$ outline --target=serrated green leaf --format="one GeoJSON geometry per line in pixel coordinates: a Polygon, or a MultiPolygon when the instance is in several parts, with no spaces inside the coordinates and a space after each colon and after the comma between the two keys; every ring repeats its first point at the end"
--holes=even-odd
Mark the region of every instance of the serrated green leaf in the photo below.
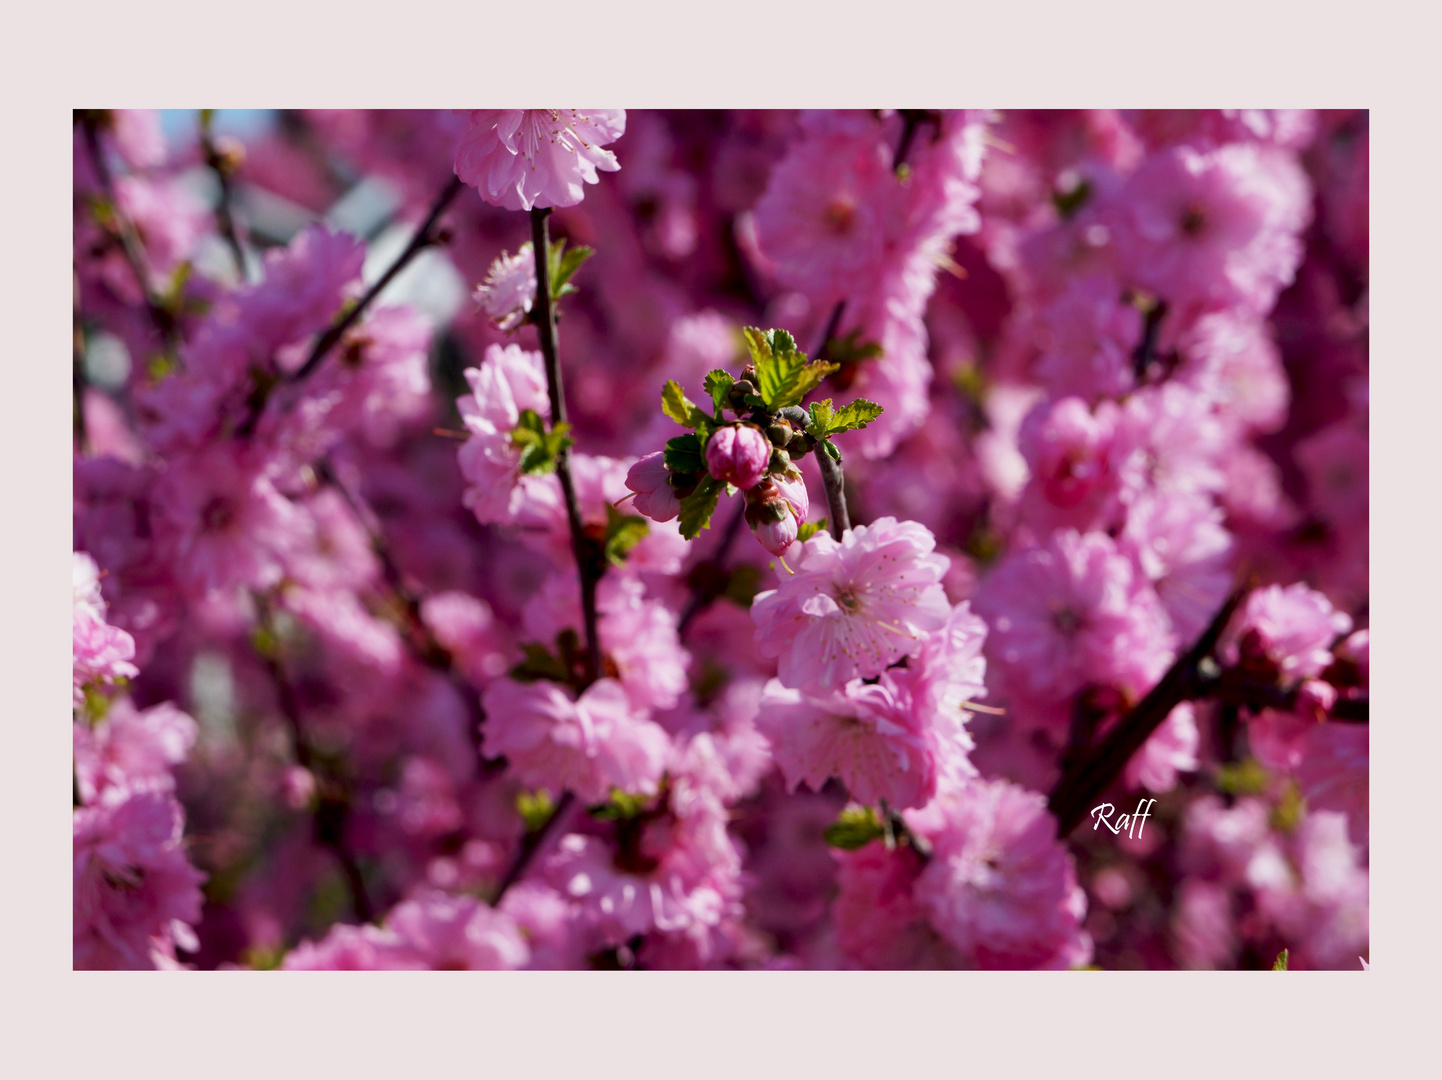
{"type": "Polygon", "coordinates": [[[714,406],[714,416],[719,422],[722,418],[722,408],[728,404],[728,397],[735,380],[727,371],[716,369],[708,373],[703,384],[705,391],[711,396],[714,406]]]}
{"type": "Polygon", "coordinates": [[[811,404],[808,409],[809,419],[805,429],[816,438],[825,438],[830,429],[830,425],[835,415],[832,400],[828,398],[811,404]]]}
{"type": "Polygon", "coordinates": [[[644,517],[632,515],[624,515],[608,504],[607,509],[608,524],[604,546],[604,555],[611,564],[618,566],[624,565],[627,556],[632,549],[649,534],[649,523],[644,517]]]}
{"type": "Polygon", "coordinates": [[[804,522],[799,525],[798,530],[797,541],[803,543],[811,537],[826,529],[828,519],[824,518],[817,522],[804,522]]]}
{"type": "Polygon", "coordinates": [[[716,508],[721,493],[725,485],[708,474],[703,477],[695,490],[680,501],[679,524],[684,539],[694,539],[702,529],[709,527],[710,519],[716,508]]]}
{"type": "Polygon", "coordinates": [[[839,432],[864,428],[883,413],[883,406],[865,399],[856,399],[837,412],[829,427],[830,435],[839,432]]]}
{"type": "Polygon", "coordinates": [[[1288,971],[1289,950],[1284,948],[1277,956],[1272,969],[1274,971],[1288,971]]]}
{"type": "Polygon", "coordinates": [[[885,832],[883,825],[871,807],[848,807],[842,811],[838,819],[824,831],[824,838],[827,844],[845,850],[856,850],[883,836],[885,832]]]}
{"type": "Polygon", "coordinates": [[[660,410],[684,427],[696,427],[691,417],[697,412],[695,402],[690,398],[686,397],[686,393],[675,379],[666,379],[666,384],[660,392],[660,410]]]}
{"type": "Polygon", "coordinates": [[[700,439],[694,432],[670,438],[665,445],[663,460],[667,469],[679,473],[697,473],[704,472],[706,468],[700,439]]]}

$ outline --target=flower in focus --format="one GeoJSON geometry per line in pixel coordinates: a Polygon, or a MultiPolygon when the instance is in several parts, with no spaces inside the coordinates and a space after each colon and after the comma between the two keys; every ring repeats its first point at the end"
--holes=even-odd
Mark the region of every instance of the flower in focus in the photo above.
{"type": "Polygon", "coordinates": [[[615,172],[621,168],[613,152],[601,149],[625,133],[625,110],[540,109],[536,110],[471,110],[469,116],[470,125],[455,153],[454,166],[457,177],[478,190],[486,201],[509,210],[573,206],[584,199],[584,184],[598,183],[597,170],[615,172]]]}
{"type": "Polygon", "coordinates": [[[856,677],[874,677],[903,656],[915,655],[922,647],[924,635],[941,627],[951,612],[941,582],[950,560],[934,553],[935,539],[924,526],[887,517],[849,530],[839,543],[823,532],[808,540],[795,574],[783,580],[777,589],[758,594],[752,606],[759,648],[764,656],[778,658],[780,683],[795,689],[830,690],[856,677]]]}

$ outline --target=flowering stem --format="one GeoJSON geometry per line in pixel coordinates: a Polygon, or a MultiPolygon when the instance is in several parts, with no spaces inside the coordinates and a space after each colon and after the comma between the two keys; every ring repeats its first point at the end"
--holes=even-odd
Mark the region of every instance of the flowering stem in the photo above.
{"type": "Polygon", "coordinates": [[[1051,792],[1048,807],[1058,821],[1058,836],[1065,837],[1083,820],[1094,800],[1103,794],[1136,753],[1179,703],[1204,695],[1210,682],[1201,671],[1203,662],[1209,658],[1231,617],[1251,587],[1244,585],[1234,590],[1189,651],[1178,658],[1162,678],[1142,700],[1122,718],[1091,754],[1066,770],[1051,792]]]}
{"type": "Polygon", "coordinates": [[[453,177],[434,202],[427,217],[406,247],[380,278],[349,311],[345,312],[318,340],[304,363],[289,379],[294,382],[304,380],[321,364],[328,353],[378,296],[400,272],[424,250],[438,243],[437,223],[442,214],[464,186],[458,177],[453,177]]]}
{"type": "Polygon", "coordinates": [[[232,206],[232,190],[230,182],[230,167],[217,149],[212,134],[213,110],[204,109],[200,111],[202,152],[207,165],[215,173],[219,186],[219,196],[216,208],[216,216],[218,227],[232,254],[240,279],[243,283],[247,277],[245,254],[236,229],[232,206]]]}
{"type": "Polygon", "coordinates": [[[833,537],[839,542],[851,527],[845,497],[843,472],[840,464],[832,459],[822,446],[817,445],[815,455],[820,469],[829,509],[829,529],[833,537]]]}
{"type": "MultiPolygon", "coordinates": [[[[547,379],[552,426],[567,420],[558,353],[558,339],[550,278],[549,208],[535,207],[531,212],[533,250],[536,266],[536,302],[534,316],[547,379]]],[[[585,681],[587,686],[600,676],[600,645],[597,624],[596,597],[597,571],[593,545],[586,535],[569,467],[569,447],[562,447],[556,458],[556,472],[563,493],[580,582],[585,636],[585,681]]]]}

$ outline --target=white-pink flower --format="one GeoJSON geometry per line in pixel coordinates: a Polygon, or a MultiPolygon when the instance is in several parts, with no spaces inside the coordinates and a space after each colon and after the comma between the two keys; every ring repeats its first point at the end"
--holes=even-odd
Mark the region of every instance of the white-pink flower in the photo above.
{"type": "Polygon", "coordinates": [[[822,692],[842,686],[852,678],[877,676],[901,657],[915,655],[922,647],[924,636],[944,625],[951,611],[941,581],[950,561],[934,553],[935,538],[923,525],[887,517],[849,530],[839,543],[823,532],[806,542],[796,571],[776,588],[757,595],[751,610],[757,629],[756,642],[763,655],[779,659],[779,680],[788,687],[822,692]]]}
{"type": "Polygon", "coordinates": [[[533,247],[528,243],[521,246],[515,255],[504,252],[492,262],[484,282],[476,288],[474,296],[478,304],[493,324],[503,331],[512,331],[524,322],[535,301],[537,285],[533,247]]]}
{"type": "Polygon", "coordinates": [[[567,207],[583,201],[585,184],[598,183],[597,170],[615,172],[621,168],[613,153],[600,148],[618,139],[625,132],[625,110],[536,109],[532,110],[470,110],[470,126],[457,148],[454,164],[456,176],[479,191],[486,202],[512,210],[529,210],[535,207],[567,207]]]}

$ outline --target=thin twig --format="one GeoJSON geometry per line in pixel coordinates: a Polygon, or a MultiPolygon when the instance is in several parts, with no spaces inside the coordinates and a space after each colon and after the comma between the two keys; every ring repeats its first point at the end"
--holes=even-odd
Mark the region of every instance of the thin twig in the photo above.
{"type": "Polygon", "coordinates": [[[175,316],[156,296],[152,288],[149,262],[137,230],[121,208],[113,176],[100,142],[99,131],[95,117],[87,110],[82,117],[81,124],[89,156],[106,200],[110,224],[143,294],[148,313],[168,352],[175,354],[179,341],[179,327],[175,316]]]}
{"type": "Polygon", "coordinates": [[[506,892],[523,874],[531,862],[544,847],[552,834],[559,829],[563,818],[575,802],[575,796],[567,790],[560,798],[551,816],[541,828],[523,837],[520,849],[497,887],[491,901],[493,906],[498,904],[506,892]]]}
{"type": "Polygon", "coordinates": [[[457,177],[453,177],[437,198],[428,215],[407,246],[381,277],[348,312],[344,313],[317,341],[303,365],[290,377],[290,381],[297,382],[307,378],[323,361],[329,352],[376,298],[404,268],[424,250],[437,242],[436,223],[465,184],[457,177]]]}
{"type": "Polygon", "coordinates": [[[1143,699],[1119,721],[1093,752],[1059,779],[1050,796],[1049,808],[1058,821],[1058,835],[1064,837],[1086,816],[1088,806],[1108,788],[1135,754],[1178,704],[1203,694],[1207,684],[1200,672],[1202,661],[1210,657],[1233,614],[1250,589],[1246,584],[1231,593],[1191,649],[1177,659],[1163,677],[1143,699]]]}
{"type": "MultiPolygon", "coordinates": [[[[317,782],[317,803],[314,815],[315,837],[318,842],[332,850],[345,876],[356,916],[364,923],[372,921],[374,914],[358,864],[344,844],[344,826],[349,813],[349,806],[344,794],[336,791],[330,778],[316,774],[314,755],[302,723],[299,702],[273,647],[256,649],[276,688],[278,701],[291,733],[294,757],[297,763],[313,775],[317,782]]],[[[276,637],[264,598],[257,596],[256,601],[261,613],[261,626],[274,643],[276,637]]]]}
{"type": "Polygon", "coordinates": [[[244,250],[237,231],[233,211],[233,194],[230,179],[230,165],[218,150],[213,138],[212,127],[214,110],[200,109],[202,150],[207,166],[215,173],[219,186],[219,197],[215,212],[219,229],[232,254],[240,281],[244,282],[247,278],[247,267],[244,250]]]}
{"type": "MultiPolygon", "coordinates": [[[[533,252],[536,264],[537,291],[534,318],[545,366],[550,403],[552,426],[566,421],[565,399],[558,356],[558,338],[550,278],[549,208],[536,207],[531,210],[533,252]]],[[[556,472],[563,493],[579,577],[585,637],[585,681],[587,686],[599,677],[601,653],[596,605],[597,563],[592,541],[586,536],[569,466],[569,447],[563,447],[556,457],[556,472]]]]}

